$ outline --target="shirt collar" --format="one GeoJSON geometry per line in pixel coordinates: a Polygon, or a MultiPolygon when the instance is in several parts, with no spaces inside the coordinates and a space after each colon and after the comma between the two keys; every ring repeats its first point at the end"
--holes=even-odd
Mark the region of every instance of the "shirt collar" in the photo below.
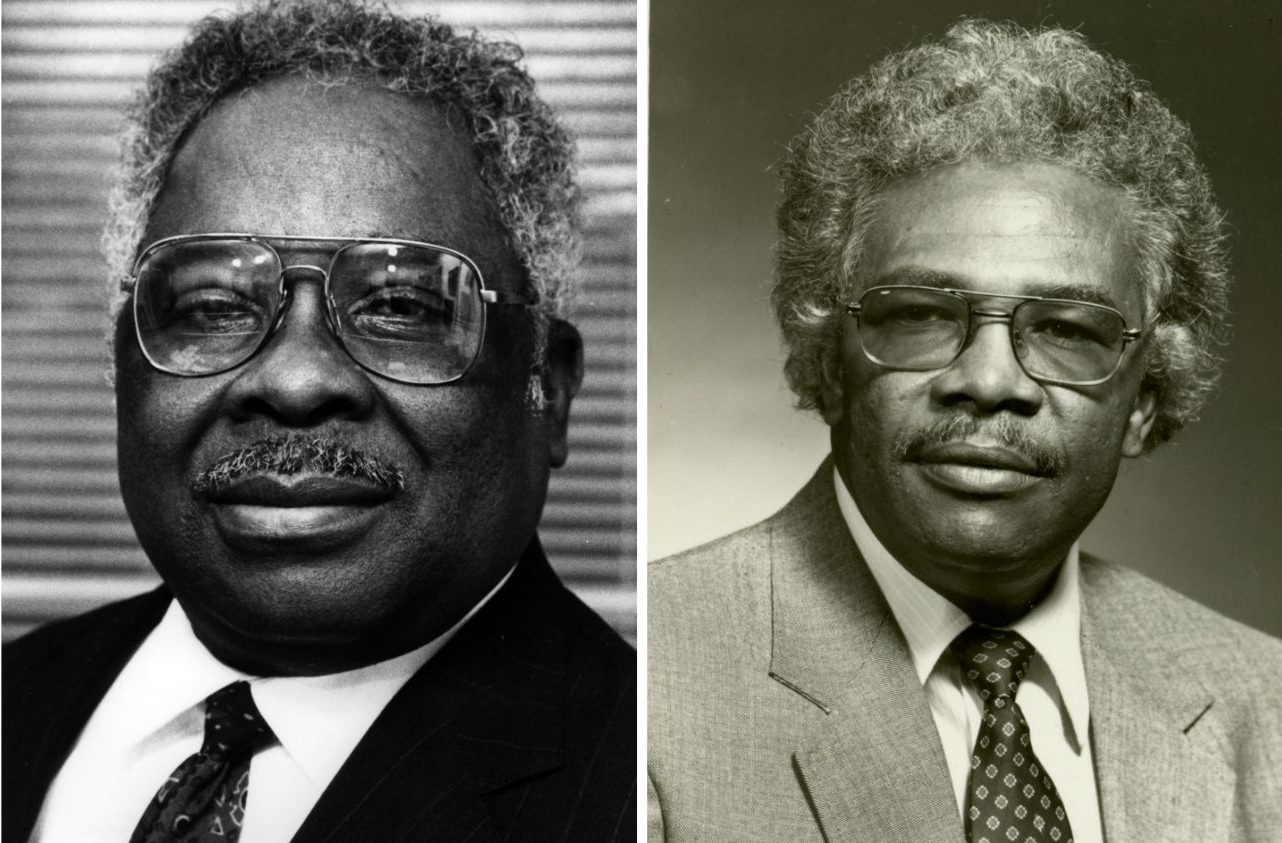
{"type": "Polygon", "coordinates": [[[115,683],[130,690],[118,704],[129,706],[129,718],[140,746],[161,732],[181,726],[200,729],[202,720],[195,708],[209,695],[233,681],[250,681],[254,701],[285,751],[314,785],[326,786],[389,701],[509,579],[515,567],[456,624],[440,636],[411,651],[380,663],[340,673],[305,677],[256,677],[234,669],[217,660],[195,636],[188,618],[176,600],[172,601],[161,621],[144,642],[115,683]]]}
{"type": "MultiPolygon", "coordinates": [[[[846,524],[905,637],[919,681],[923,686],[952,640],[972,623],[967,614],[907,570],[883,545],[867,523],[835,466],[833,476],[838,504],[846,524]]],[[[1089,703],[1080,642],[1079,548],[1074,542],[1048,596],[1023,617],[1009,626],[1031,643],[1048,668],[1070,720],[1079,746],[1086,742],[1089,725],[1089,703]]]]}

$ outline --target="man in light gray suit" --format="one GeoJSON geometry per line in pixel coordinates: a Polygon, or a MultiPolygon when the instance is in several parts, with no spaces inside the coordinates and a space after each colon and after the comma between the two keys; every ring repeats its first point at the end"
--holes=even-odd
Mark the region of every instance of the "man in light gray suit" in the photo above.
{"type": "Polygon", "coordinates": [[[784,163],[774,304],[788,350],[786,374],[803,407],[817,410],[831,428],[832,456],[784,509],[759,525],[649,567],[649,819],[651,840],[1066,841],[1264,841],[1282,837],[1282,649],[1279,642],[1216,614],[1123,567],[1080,553],[1077,540],[1108,497],[1121,459],[1150,452],[1193,418],[1216,379],[1228,287],[1223,220],[1187,129],[1123,64],[1094,50],[1076,33],[966,20],[937,42],[893,55],[842,89],[792,146],[784,163]]]}

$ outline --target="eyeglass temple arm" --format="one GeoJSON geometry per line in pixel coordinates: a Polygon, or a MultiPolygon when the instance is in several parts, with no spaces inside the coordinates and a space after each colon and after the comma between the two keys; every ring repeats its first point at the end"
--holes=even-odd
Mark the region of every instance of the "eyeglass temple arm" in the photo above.
{"type": "Polygon", "coordinates": [[[530,296],[520,293],[515,293],[496,290],[484,289],[480,291],[481,300],[488,304],[516,305],[535,306],[538,302],[538,295],[530,296]]]}

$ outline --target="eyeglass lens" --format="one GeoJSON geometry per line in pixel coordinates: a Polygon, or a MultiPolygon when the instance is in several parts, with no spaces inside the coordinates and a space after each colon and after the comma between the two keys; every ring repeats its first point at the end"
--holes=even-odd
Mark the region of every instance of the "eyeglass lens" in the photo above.
{"type": "MultiPolygon", "coordinates": [[[[424,246],[382,243],[355,243],[337,251],[330,266],[328,287],[336,331],[347,352],[361,365],[381,375],[416,384],[442,383],[460,377],[476,358],[483,338],[484,312],[477,275],[468,262],[454,254],[424,246]]],[[[147,255],[139,268],[134,300],[139,341],[150,360],[162,370],[185,375],[213,374],[238,366],[254,354],[273,331],[283,299],[282,266],[277,254],[265,244],[250,240],[194,240],[169,243],[147,255]]]]}
{"type": "MultiPolygon", "coordinates": [[[[1117,368],[1124,346],[1125,320],[1113,309],[1088,303],[1023,300],[1010,312],[1012,346],[1025,371],[1032,377],[1083,385],[1109,378],[1117,368]]],[[[874,288],[861,297],[859,319],[861,342],[866,354],[874,361],[895,369],[923,371],[946,367],[961,354],[972,332],[972,304],[959,295],[925,288],[874,288]]]]}

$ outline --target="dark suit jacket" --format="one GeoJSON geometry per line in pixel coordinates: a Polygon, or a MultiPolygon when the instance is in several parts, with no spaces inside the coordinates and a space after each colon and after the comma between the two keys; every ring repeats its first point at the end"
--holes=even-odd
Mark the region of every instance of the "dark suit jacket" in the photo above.
{"type": "MultiPolygon", "coordinates": [[[[779,514],[731,536],[649,566],[649,796],[651,841],[910,841],[961,843],[965,836],[939,736],[902,632],[860,554],[838,509],[830,460],[779,514]]],[[[1090,730],[1104,833],[1109,843],[1259,843],[1282,840],[1282,649],[1278,641],[1223,617],[1127,569],[1082,554],[1082,653],[1090,700],[1090,730]]]]}
{"type": "MultiPolygon", "coordinates": [[[[323,794],[294,841],[356,841],[635,840],[636,766],[635,651],[559,583],[535,540],[504,587],[390,702],[323,794]]],[[[48,788],[91,713],[139,643],[163,616],[171,596],[162,589],[42,628],[4,648],[3,839],[27,840],[48,788]]]]}

